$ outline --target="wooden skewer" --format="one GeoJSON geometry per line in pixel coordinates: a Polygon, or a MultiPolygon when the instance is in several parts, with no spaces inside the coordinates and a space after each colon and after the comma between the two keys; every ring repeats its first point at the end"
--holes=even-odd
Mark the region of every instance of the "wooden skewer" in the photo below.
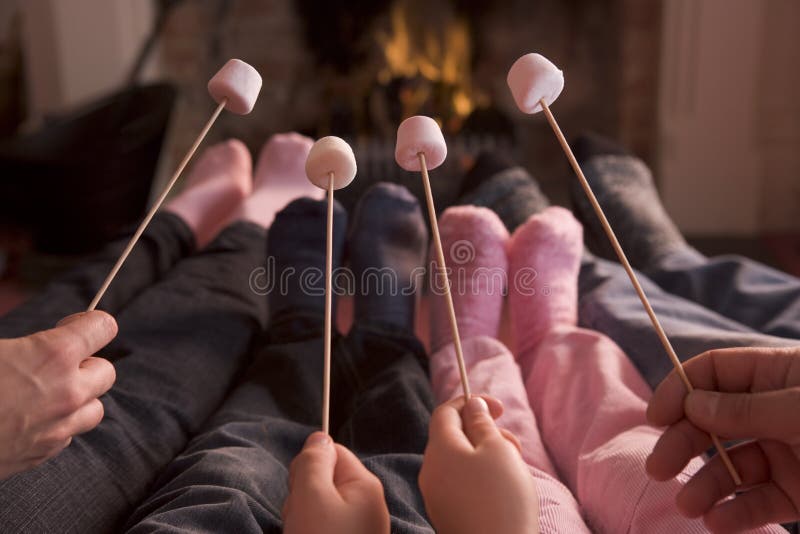
{"type": "Polygon", "coordinates": [[[324,359],[322,413],[322,431],[329,435],[330,387],[332,321],[332,265],[333,231],[334,187],[334,173],[330,172],[327,191],[328,199],[326,239],[325,309],[324,328],[324,359]]]}
{"type": "Polygon", "coordinates": [[[424,153],[418,153],[425,192],[431,227],[434,245],[437,256],[438,269],[445,282],[445,297],[448,309],[452,335],[458,363],[464,396],[468,400],[471,395],[461,343],[451,291],[438,225],[436,212],[424,153]]]}
{"type": "Polygon", "coordinates": [[[218,105],[216,109],[186,154],[164,190],[149,211],[130,240],[87,309],[88,312],[95,309],[141,236],[179,178],[190,160],[227,104],[227,99],[223,99],[218,105]]]}
{"type": "MultiPolygon", "coordinates": [[[[656,332],[673,365],[688,391],[692,393],[694,389],[684,369],[682,364],[670,342],[616,236],[593,191],[547,103],[542,99],[540,103],[546,117],[582,186],[620,262],[626,271],[635,290],[645,309],[656,332]]],[[[737,486],[742,486],[742,481],[726,450],[716,434],[710,434],[711,439],[718,452],[720,457],[729,473],[737,486]]]]}

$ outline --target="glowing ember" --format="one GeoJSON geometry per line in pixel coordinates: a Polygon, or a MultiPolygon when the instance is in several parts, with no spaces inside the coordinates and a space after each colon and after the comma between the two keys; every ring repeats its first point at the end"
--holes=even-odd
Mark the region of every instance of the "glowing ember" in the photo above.
{"type": "Polygon", "coordinates": [[[385,85],[396,79],[414,80],[400,93],[404,116],[409,116],[422,111],[423,107],[433,101],[439,120],[452,130],[457,129],[463,121],[474,109],[478,100],[471,83],[471,54],[469,25],[464,18],[456,15],[451,8],[440,5],[436,16],[431,16],[432,6],[426,5],[426,16],[415,17],[411,5],[414,0],[395,0],[390,11],[390,29],[388,33],[380,33],[377,37],[385,56],[385,66],[378,74],[378,81],[385,85]]]}

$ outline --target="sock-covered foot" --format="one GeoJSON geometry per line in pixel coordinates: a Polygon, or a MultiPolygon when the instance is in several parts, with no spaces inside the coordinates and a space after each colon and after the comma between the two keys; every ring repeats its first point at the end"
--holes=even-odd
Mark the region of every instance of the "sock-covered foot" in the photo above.
{"type": "Polygon", "coordinates": [[[165,206],[165,210],[175,214],[185,221],[194,234],[198,248],[202,248],[212,240],[252,189],[251,159],[248,149],[241,141],[232,139],[207,148],[193,166],[180,193],[165,206]]]}
{"type": "MultiPolygon", "coordinates": [[[[507,281],[507,264],[506,247],[509,235],[504,225],[497,215],[487,208],[475,206],[457,206],[447,209],[440,218],[439,225],[445,259],[450,274],[451,288],[460,338],[465,339],[478,336],[498,337],[505,289],[507,281]]],[[[431,278],[430,314],[431,320],[431,349],[435,352],[452,341],[449,312],[443,291],[444,281],[435,268],[436,252],[430,250],[431,278]]]]}
{"type": "MultiPolygon", "coordinates": [[[[689,249],[688,245],[662,205],[650,171],[644,163],[607,140],[595,137],[581,137],[575,144],[582,169],[632,265],[636,268],[645,270],[656,267],[669,255],[689,249]]],[[[571,180],[571,194],[576,213],[586,229],[586,239],[588,247],[597,254],[608,259],[617,259],[616,255],[583,189],[577,180],[571,180]]]]}
{"type": "Polygon", "coordinates": [[[293,200],[303,197],[322,199],[325,191],[308,182],[305,171],[305,162],[313,142],[310,138],[294,133],[272,135],[260,151],[255,171],[253,193],[244,201],[233,219],[246,220],[267,228],[271,225],[277,213],[293,200]]]}
{"type": "Polygon", "coordinates": [[[351,264],[356,280],[355,315],[357,321],[386,323],[409,329],[413,328],[416,286],[422,272],[428,237],[425,222],[417,199],[403,186],[389,183],[378,183],[365,192],[355,210],[349,244],[351,264]]]}
{"type": "Polygon", "coordinates": [[[513,335],[517,345],[516,355],[529,353],[551,329],[560,326],[574,326],[577,321],[577,286],[583,242],[581,226],[569,211],[560,207],[551,207],[532,217],[511,236],[509,247],[509,299],[513,335]]]}
{"type": "MultiPolygon", "coordinates": [[[[300,311],[323,315],[324,311],[327,210],[327,201],[304,197],[293,201],[277,214],[267,234],[268,275],[270,287],[268,295],[269,312],[274,317],[285,311],[300,311]]],[[[342,255],[346,232],[347,216],[345,210],[334,200],[333,229],[333,270],[341,265],[342,255]]]]}
{"type": "Polygon", "coordinates": [[[510,164],[489,153],[482,153],[471,170],[465,177],[459,204],[487,207],[497,214],[511,233],[532,215],[545,209],[549,204],[547,197],[543,194],[538,184],[524,168],[510,164]]]}

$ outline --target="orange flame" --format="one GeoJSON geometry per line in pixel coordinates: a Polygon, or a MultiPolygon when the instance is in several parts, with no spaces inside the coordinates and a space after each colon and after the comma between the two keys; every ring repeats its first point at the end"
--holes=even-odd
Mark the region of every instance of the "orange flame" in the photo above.
{"type": "MultiPolygon", "coordinates": [[[[445,97],[450,109],[442,110],[443,114],[451,115],[445,119],[456,119],[459,123],[471,113],[476,106],[476,97],[473,92],[471,81],[471,55],[469,27],[466,20],[447,12],[441,17],[432,17],[440,22],[431,23],[427,17],[412,19],[411,1],[407,0],[395,0],[390,11],[390,32],[378,35],[378,42],[382,45],[386,64],[379,73],[378,80],[384,85],[394,78],[420,78],[446,87],[445,97]]],[[[411,94],[405,95],[404,107],[407,115],[415,114],[432,96],[432,87],[428,84],[413,88],[411,94]]],[[[427,10],[428,15],[432,6],[428,5],[427,10]]]]}

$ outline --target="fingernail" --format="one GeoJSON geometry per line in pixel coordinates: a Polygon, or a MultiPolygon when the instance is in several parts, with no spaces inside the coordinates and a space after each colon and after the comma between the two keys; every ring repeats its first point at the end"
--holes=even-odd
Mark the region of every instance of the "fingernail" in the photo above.
{"type": "Polygon", "coordinates": [[[330,436],[322,432],[313,432],[307,439],[304,447],[324,446],[328,446],[331,442],[330,436]]]}
{"type": "Polygon", "coordinates": [[[487,403],[484,399],[480,397],[472,396],[467,402],[465,406],[470,412],[477,413],[481,412],[489,414],[489,408],[487,403]]]}
{"type": "Polygon", "coordinates": [[[699,419],[706,420],[716,417],[718,406],[720,401],[720,397],[719,393],[713,392],[695,390],[687,396],[686,400],[685,409],[686,413],[699,419]]]}
{"type": "Polygon", "coordinates": [[[67,324],[80,317],[84,315],[87,312],[77,312],[79,313],[75,313],[63,318],[59,321],[56,324],[57,327],[62,325],[67,324]]]}

